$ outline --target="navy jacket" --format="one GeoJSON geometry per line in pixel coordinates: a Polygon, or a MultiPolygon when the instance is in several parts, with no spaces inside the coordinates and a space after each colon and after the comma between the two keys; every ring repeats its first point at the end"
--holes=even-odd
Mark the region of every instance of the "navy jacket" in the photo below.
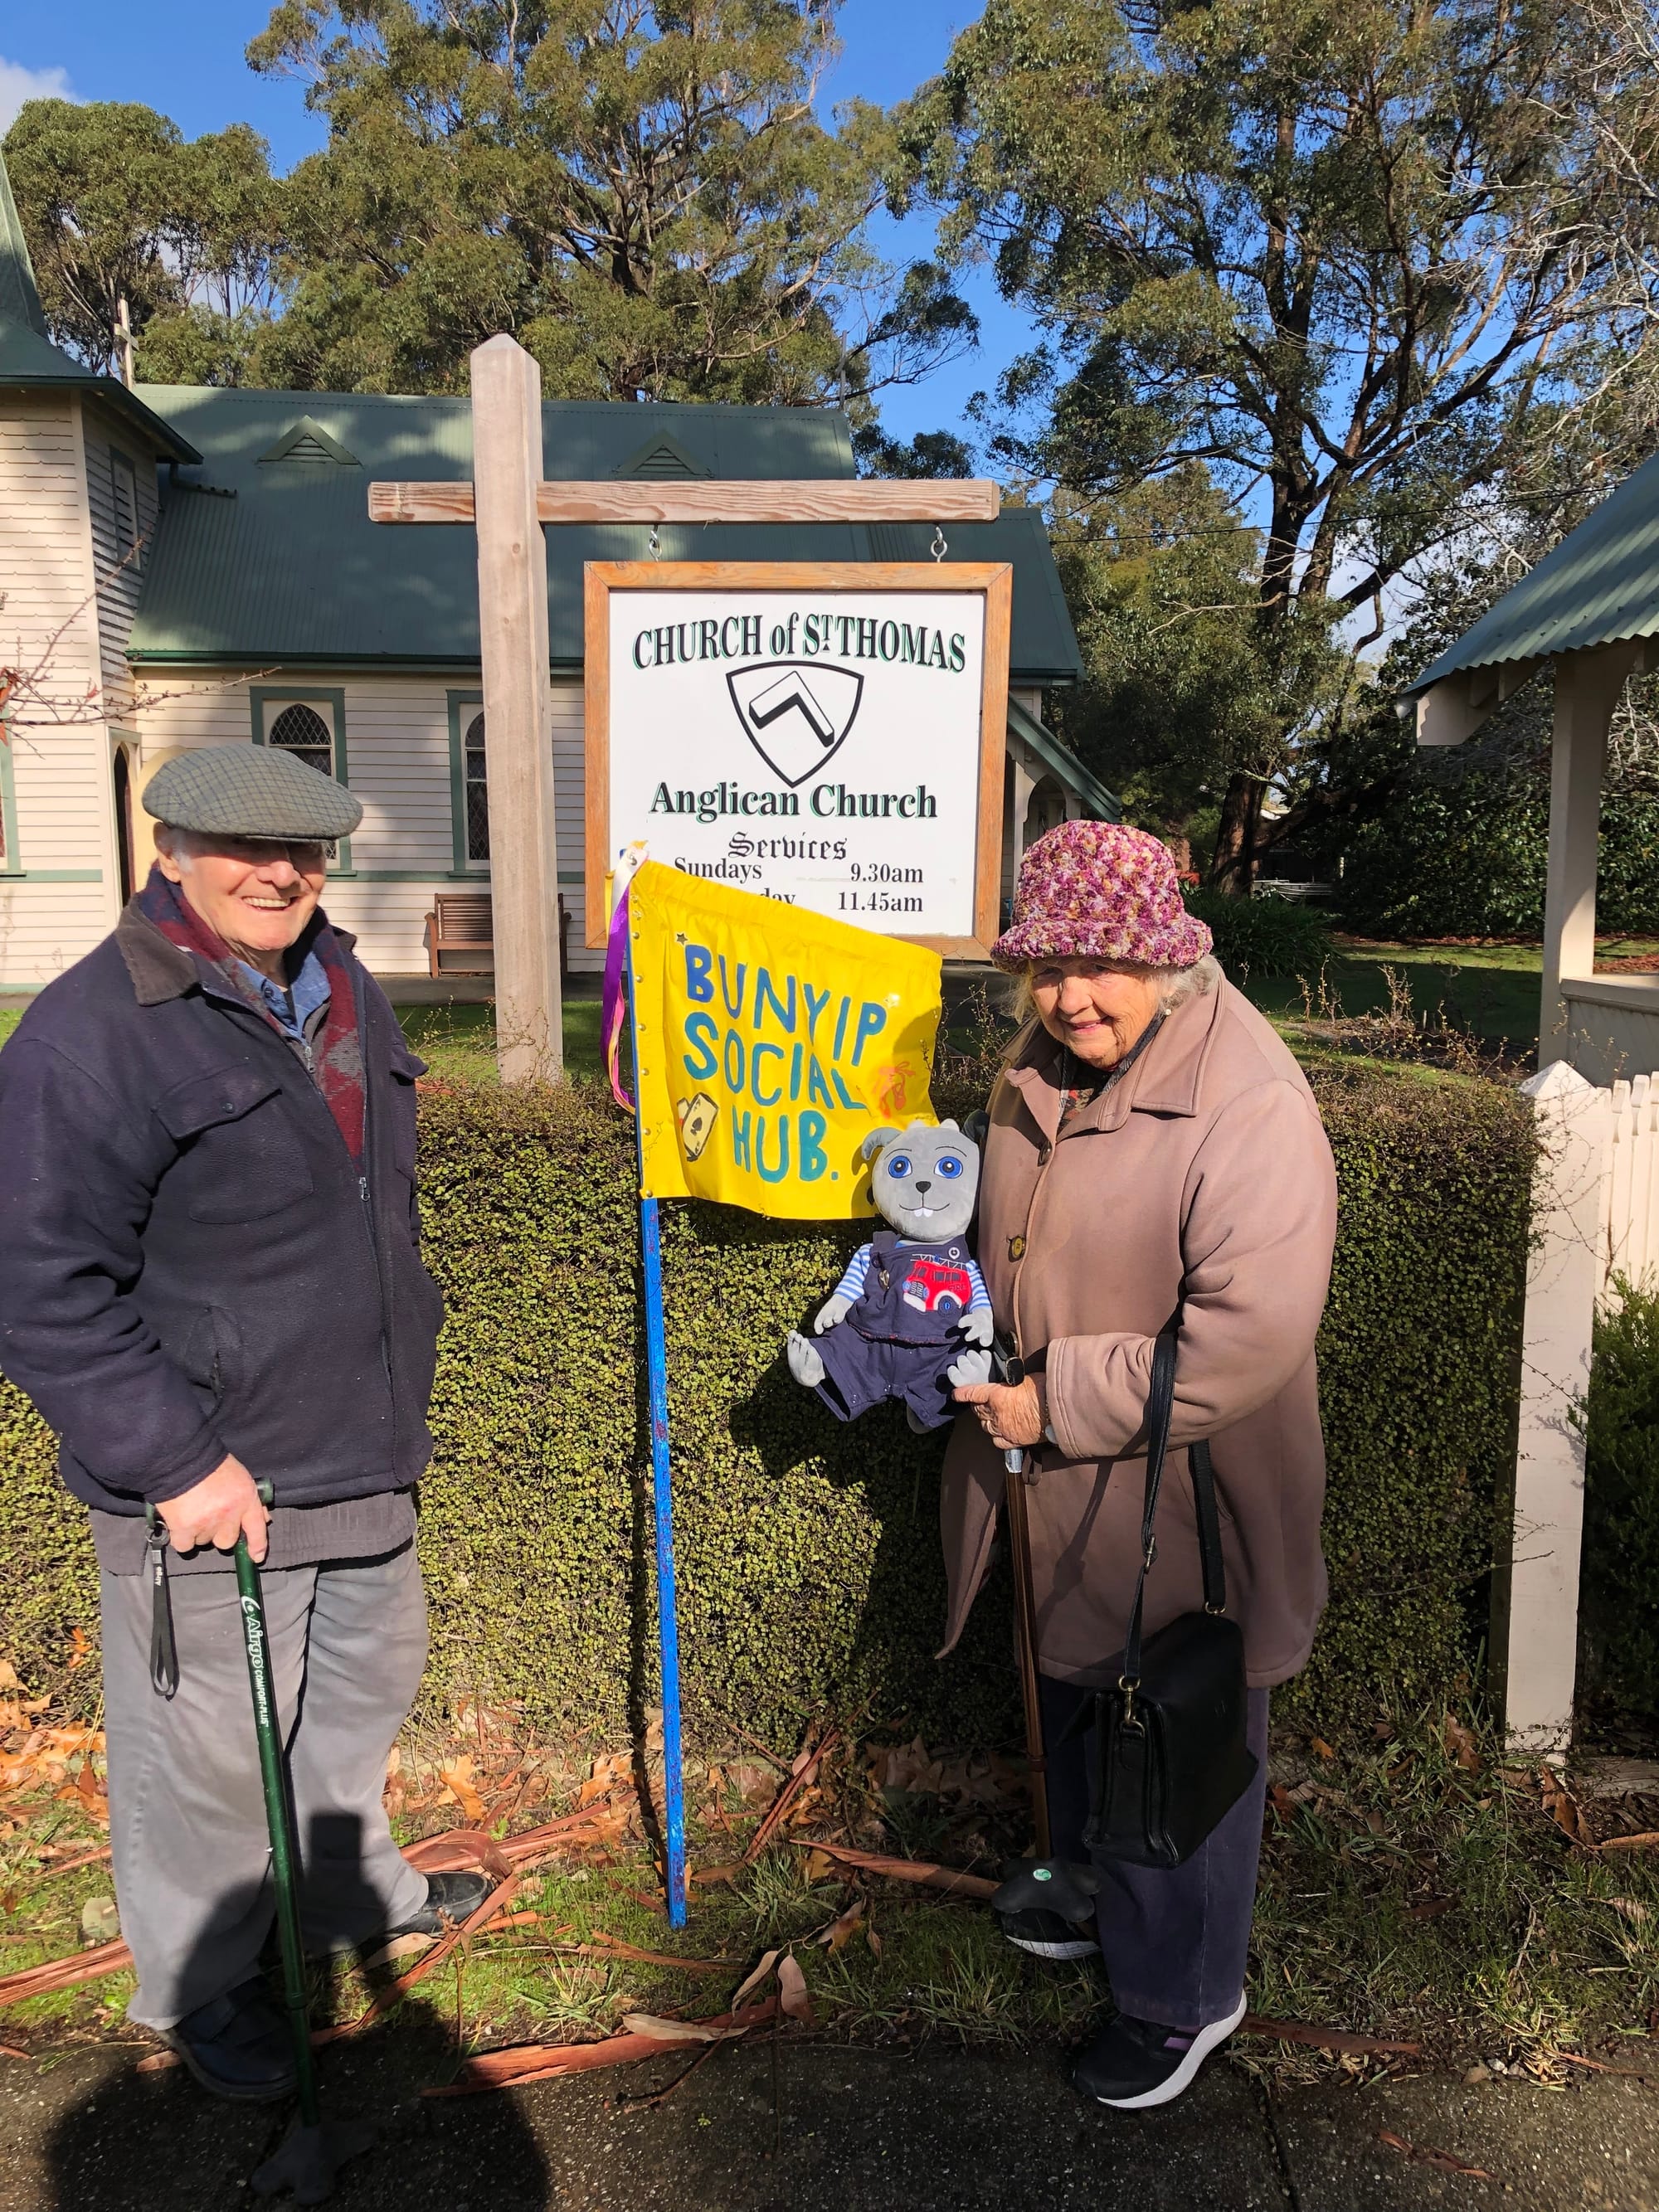
{"type": "Polygon", "coordinates": [[[416,1185],[416,1060],[385,997],[337,933],[355,988],[366,1077],[365,1171],[361,1177],[327,1105],[296,1051],[240,998],[204,987],[198,964],[130,904],[112,936],[38,995],[0,1055],[0,1366],[62,1438],[62,1476],[79,1499],[128,1516],[184,1492],[233,1451],[283,1504],[311,1504],[409,1486],[421,1475],[432,1449],[426,1419],[443,1300],[419,1258],[416,1185]]]}

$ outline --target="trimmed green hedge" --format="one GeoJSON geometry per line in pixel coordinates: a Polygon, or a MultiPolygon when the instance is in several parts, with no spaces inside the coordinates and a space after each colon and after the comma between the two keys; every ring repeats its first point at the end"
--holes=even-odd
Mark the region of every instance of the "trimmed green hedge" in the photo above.
{"type": "MultiPolygon", "coordinates": [[[[422,1097],[423,1192],[431,1259],[450,1302],[433,1416],[438,1456],[422,1490],[422,1547],[433,1601],[433,1699],[466,1687],[524,1699],[538,1721],[616,1735],[653,1701],[651,1536],[636,1309],[637,1240],[630,1133],[592,1089],[517,1093],[478,1086],[422,1097]]],[[[690,1203],[664,1209],[677,1525],[689,1716],[694,1729],[739,1726],[785,1744],[825,1707],[862,1710],[874,1724],[962,1741],[1007,1739],[1017,1729],[1006,1577],[993,1579],[957,1655],[933,1662],[945,1601],[935,1520],[941,1438],[914,1439],[896,1407],[842,1426],[789,1380],[779,1357],[786,1333],[825,1295],[859,1231],[767,1223],[733,1210],[690,1203]]],[[[1322,1360],[1333,1481],[1326,1534],[1334,1595],[1314,1662],[1294,1696],[1328,1731],[1394,1702],[1437,1697],[1469,1662],[1511,1417],[1531,1139],[1524,1108],[1505,1090],[1455,1079],[1338,1062],[1314,1073],[1340,1167],[1343,1221],[1322,1360]]],[[[0,1642],[31,1680],[77,1686],[96,1670],[64,1673],[75,1626],[95,1634],[95,1585],[82,1517],[56,1487],[49,1439],[18,1395],[0,1385],[0,1642]]],[[[962,1112],[983,1080],[955,1082],[940,1110],[962,1112]]]]}

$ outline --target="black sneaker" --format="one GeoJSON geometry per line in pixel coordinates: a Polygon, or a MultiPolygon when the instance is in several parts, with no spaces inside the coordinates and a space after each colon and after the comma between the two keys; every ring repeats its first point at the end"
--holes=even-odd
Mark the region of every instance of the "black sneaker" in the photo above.
{"type": "Polygon", "coordinates": [[[289,2094],[296,2087],[292,2045],[286,2021],[272,2002],[264,1981],[255,1977],[182,2018],[164,2037],[199,2084],[218,2097],[236,2101],[271,2101],[289,2094]]]}
{"type": "Polygon", "coordinates": [[[1170,2028],[1120,2014],[1079,2054],[1073,2070],[1073,2086],[1084,2095],[1119,2110],[1145,2109],[1174,2101],[1191,2085],[1206,2057],[1229,2038],[1246,2015],[1243,1997],[1229,2016],[1194,2032],[1170,2028]]]}
{"type": "Polygon", "coordinates": [[[1042,1908],[1027,1908],[1012,1911],[998,1911],[995,1916],[1001,1934],[1011,1942],[1034,1955],[1055,1962],[1084,1960],[1098,1953],[1098,1942],[1085,1924],[1068,1921],[1059,1913],[1042,1908]]]}

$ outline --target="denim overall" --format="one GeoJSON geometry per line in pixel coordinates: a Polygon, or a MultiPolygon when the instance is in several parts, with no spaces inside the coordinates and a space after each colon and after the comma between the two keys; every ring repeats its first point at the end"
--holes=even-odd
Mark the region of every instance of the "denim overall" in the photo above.
{"type": "Polygon", "coordinates": [[[927,1429],[947,1425],[955,1412],[947,1370],[965,1348],[959,1324],[973,1295],[967,1241],[959,1237],[940,1243],[900,1243],[894,1231],[886,1229],[872,1237],[864,1290],[843,1321],[813,1340],[826,1369],[817,1394],[840,1419],[849,1420],[890,1398],[901,1399],[927,1429]]]}

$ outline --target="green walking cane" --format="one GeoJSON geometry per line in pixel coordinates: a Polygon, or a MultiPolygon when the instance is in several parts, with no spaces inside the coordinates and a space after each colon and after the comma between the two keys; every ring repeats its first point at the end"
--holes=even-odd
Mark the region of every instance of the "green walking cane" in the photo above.
{"type": "MultiPolygon", "coordinates": [[[[262,2197],[290,2189],[297,2204],[315,2205],[330,2197],[337,2167],[371,2145],[375,2130],[365,2122],[324,2122],[321,2116],[310,2032],[299,1904],[299,1863],[280,1731],[259,1572],[249,1553],[245,1536],[238,1536],[234,1557],[269,1834],[288,2018],[292,2039],[299,2101],[299,2119],[275,2153],[252,2176],[252,2189],[262,2197]]],[[[268,1506],[271,1498],[270,1485],[261,1484],[259,1495],[268,1506]]]]}

